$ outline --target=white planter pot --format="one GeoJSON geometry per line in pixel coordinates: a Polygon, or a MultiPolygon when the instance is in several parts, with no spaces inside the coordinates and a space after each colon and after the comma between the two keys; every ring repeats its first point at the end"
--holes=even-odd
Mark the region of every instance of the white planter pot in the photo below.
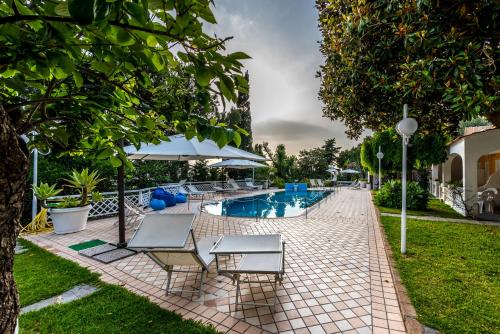
{"type": "Polygon", "coordinates": [[[371,190],[371,184],[366,184],[366,189],[371,190]]]}
{"type": "Polygon", "coordinates": [[[67,208],[50,208],[49,211],[50,215],[54,228],[54,232],[57,234],[64,234],[76,232],[83,230],[86,228],[87,221],[89,212],[93,206],[88,205],[83,207],[67,208]]]}
{"type": "Polygon", "coordinates": [[[366,186],[366,181],[360,181],[360,186],[361,188],[365,188],[366,186]]]}

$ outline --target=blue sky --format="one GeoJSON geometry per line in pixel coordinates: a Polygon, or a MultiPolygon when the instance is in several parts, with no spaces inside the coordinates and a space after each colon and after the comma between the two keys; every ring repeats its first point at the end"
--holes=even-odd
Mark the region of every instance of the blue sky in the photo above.
{"type": "Polygon", "coordinates": [[[227,46],[228,52],[243,51],[249,54],[252,58],[244,63],[250,74],[250,98],[253,121],[254,142],[268,141],[272,147],[282,143],[286,145],[288,151],[295,154],[302,149],[320,146],[325,139],[335,137],[340,145],[346,148],[353,146],[355,142],[348,140],[344,132],[344,125],[322,117],[321,104],[317,97],[320,81],[315,76],[322,61],[318,42],[322,38],[317,26],[317,13],[313,0],[216,0],[214,11],[218,24],[209,28],[220,37],[234,36],[227,46]]]}

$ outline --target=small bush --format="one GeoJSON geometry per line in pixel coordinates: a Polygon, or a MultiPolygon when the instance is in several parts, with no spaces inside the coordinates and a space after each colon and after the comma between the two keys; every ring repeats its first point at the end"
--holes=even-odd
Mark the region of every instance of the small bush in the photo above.
{"type": "MultiPolygon", "coordinates": [[[[383,184],[382,188],[376,194],[374,198],[375,205],[391,208],[401,208],[402,194],[402,188],[401,181],[397,180],[392,180],[383,184]]],[[[427,208],[429,197],[428,191],[424,189],[416,182],[407,182],[407,209],[416,210],[424,210],[427,208]]]]}
{"type": "Polygon", "coordinates": [[[281,179],[283,178],[276,177],[274,181],[273,180],[273,185],[278,188],[281,189],[283,189],[285,185],[285,180],[281,179]]]}

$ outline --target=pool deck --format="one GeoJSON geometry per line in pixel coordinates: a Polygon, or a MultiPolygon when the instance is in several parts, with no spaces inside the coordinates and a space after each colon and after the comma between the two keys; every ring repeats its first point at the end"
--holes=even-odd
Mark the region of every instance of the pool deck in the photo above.
{"type": "MultiPolygon", "coordinates": [[[[196,220],[194,229],[197,237],[227,234],[258,234],[281,233],[286,241],[286,271],[283,285],[278,288],[278,304],[274,313],[267,307],[251,307],[235,310],[234,301],[236,289],[231,280],[215,273],[215,263],[211,268],[201,297],[175,294],[165,295],[166,272],[144,255],[139,254],[108,264],[103,264],[79,255],[67,246],[94,239],[116,242],[118,234],[114,218],[90,221],[86,230],[68,235],[56,235],[52,232],[24,237],[29,240],[59,255],[101,274],[101,279],[106,282],[121,285],[133,292],[145,296],[162,307],[179,313],[184,317],[198,320],[215,326],[220,332],[229,333],[340,333],[406,333],[383,241],[382,233],[369,191],[344,188],[311,208],[307,218],[303,215],[291,218],[254,219],[221,217],[202,213],[196,220]]],[[[242,300],[261,302],[269,301],[273,292],[270,284],[242,286],[242,300]]],[[[195,274],[173,273],[174,288],[191,288],[199,277],[195,274]]],[[[188,212],[186,204],[170,208],[167,212],[188,212]]],[[[197,210],[200,205],[192,205],[189,211],[197,210]]],[[[127,229],[127,238],[134,232],[127,229]]]]}

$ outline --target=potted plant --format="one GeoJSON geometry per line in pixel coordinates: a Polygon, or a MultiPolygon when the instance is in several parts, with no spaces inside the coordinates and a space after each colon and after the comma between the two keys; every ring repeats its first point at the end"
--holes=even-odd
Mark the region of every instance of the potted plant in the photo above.
{"type": "Polygon", "coordinates": [[[95,171],[89,173],[88,169],[85,169],[79,173],[75,171],[71,173],[69,178],[65,180],[67,184],[66,186],[77,190],[78,196],[67,196],[57,200],[49,200],[60,193],[63,189],[56,189],[56,185],[50,185],[43,183],[33,189],[36,197],[41,201],[43,207],[47,208],[53,224],[55,234],[63,234],[77,232],[86,228],[88,215],[92,207],[91,203],[102,199],[101,194],[94,191],[97,185],[102,180],[98,178],[98,173],[95,171]]]}

